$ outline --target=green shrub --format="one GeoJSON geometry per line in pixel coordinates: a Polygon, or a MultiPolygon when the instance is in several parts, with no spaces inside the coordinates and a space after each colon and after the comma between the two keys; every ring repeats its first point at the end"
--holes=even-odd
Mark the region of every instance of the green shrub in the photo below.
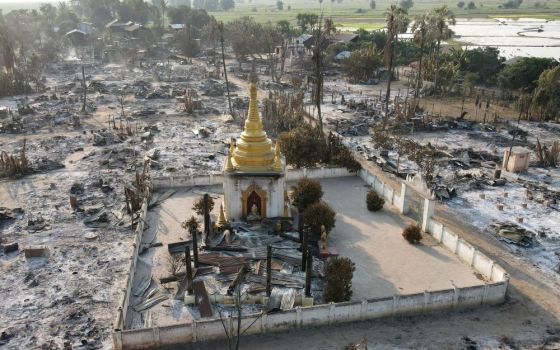
{"type": "Polygon", "coordinates": [[[366,199],[367,209],[370,211],[378,211],[382,209],[384,205],[385,201],[385,200],[378,195],[374,190],[370,190],[367,194],[366,199]]]}
{"type": "Polygon", "coordinates": [[[327,233],[330,232],[335,225],[335,217],[336,213],[334,211],[329,205],[324,202],[315,202],[315,203],[306,208],[303,214],[305,219],[303,221],[304,225],[308,227],[313,238],[320,239],[321,233],[321,226],[324,225],[327,233]]]}
{"type": "Polygon", "coordinates": [[[419,243],[422,238],[421,228],[416,224],[410,224],[404,229],[402,234],[405,239],[411,244],[415,244],[419,243]]]}
{"type": "Polygon", "coordinates": [[[337,257],[335,258],[331,258],[326,262],[324,271],[325,277],[324,298],[325,302],[340,302],[349,301],[353,293],[352,290],[352,283],[353,273],[355,270],[355,264],[348,258],[343,258],[337,257]]]}
{"type": "Polygon", "coordinates": [[[320,201],[323,195],[322,187],[319,181],[313,180],[306,177],[302,177],[292,189],[293,191],[291,196],[292,202],[300,211],[303,211],[312,204],[320,201]]]}

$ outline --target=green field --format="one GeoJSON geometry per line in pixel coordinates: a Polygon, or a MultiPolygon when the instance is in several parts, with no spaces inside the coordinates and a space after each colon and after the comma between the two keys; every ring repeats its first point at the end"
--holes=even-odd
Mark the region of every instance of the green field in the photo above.
{"type": "MultiPolygon", "coordinates": [[[[384,27],[384,14],[389,6],[397,1],[376,0],[377,7],[374,11],[369,8],[369,0],[342,0],[342,2],[325,0],[321,6],[318,0],[284,0],[284,10],[280,11],[276,9],[276,0],[237,0],[237,6],[233,11],[223,12],[211,12],[217,19],[226,22],[244,16],[249,16],[260,22],[275,22],[286,19],[295,25],[297,14],[303,12],[322,13],[326,17],[332,17],[338,27],[355,28],[363,28],[369,30],[378,29],[384,27]],[[366,11],[358,14],[359,10],[366,11]]],[[[475,0],[477,9],[469,11],[457,8],[457,1],[443,0],[415,0],[413,8],[409,11],[411,15],[419,14],[433,8],[447,4],[459,18],[520,18],[524,17],[550,19],[560,19],[560,1],[544,0],[524,0],[520,8],[513,10],[505,10],[497,7],[507,0],[475,0]],[[546,4],[550,9],[535,8],[536,3],[546,4]]],[[[0,3],[0,9],[5,13],[17,8],[38,9],[42,2],[14,2],[0,3]]]]}
{"type": "MultiPolygon", "coordinates": [[[[321,13],[326,17],[332,17],[339,27],[362,28],[371,30],[383,27],[385,12],[392,2],[388,1],[376,1],[377,6],[375,10],[369,9],[369,0],[344,0],[340,3],[324,0],[321,6],[317,0],[284,0],[284,11],[277,10],[275,0],[253,0],[249,4],[249,0],[239,1],[234,11],[224,12],[211,12],[216,18],[225,22],[244,16],[249,16],[260,22],[276,22],[285,19],[295,24],[297,14],[302,12],[321,13]],[[360,10],[365,12],[359,14],[360,10]]],[[[552,19],[560,19],[560,1],[549,1],[525,0],[519,9],[510,10],[500,9],[498,6],[507,0],[475,1],[477,9],[469,11],[457,8],[457,1],[415,0],[413,8],[408,12],[412,15],[419,14],[436,7],[447,4],[459,18],[481,18],[488,17],[517,18],[526,17],[552,19]],[[535,3],[546,3],[549,9],[535,8],[535,3]]]]}

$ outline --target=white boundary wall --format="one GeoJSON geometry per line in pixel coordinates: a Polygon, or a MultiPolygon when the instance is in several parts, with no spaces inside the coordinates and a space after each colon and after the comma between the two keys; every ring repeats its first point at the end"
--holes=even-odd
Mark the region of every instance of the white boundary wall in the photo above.
{"type": "MultiPolygon", "coordinates": [[[[222,185],[225,178],[220,174],[208,174],[210,175],[188,176],[173,176],[152,178],[151,182],[154,190],[171,189],[199,186],[222,185]]],[[[350,172],[345,168],[338,168],[323,167],[310,169],[307,168],[288,170],[286,177],[286,181],[295,181],[302,177],[306,177],[315,179],[343,177],[350,176],[355,176],[356,174],[350,172]]]]}
{"type": "Polygon", "coordinates": [[[135,235],[134,241],[132,245],[133,250],[130,259],[130,264],[126,276],[126,286],[123,290],[123,294],[121,298],[114,323],[114,329],[119,330],[124,329],[124,325],[126,321],[127,313],[133,282],[133,278],[135,273],[139,250],[142,241],[148,209],[151,194],[148,190],[148,195],[144,200],[140,211],[138,221],[134,235],[135,235]]]}
{"type": "MultiPolygon", "coordinates": [[[[246,333],[251,334],[287,330],[295,328],[310,327],[345,322],[373,319],[390,316],[426,313],[442,309],[454,309],[501,303],[505,298],[510,278],[504,269],[464,240],[433,219],[433,201],[426,199],[422,227],[439,242],[454,253],[488,281],[476,286],[404,295],[333,304],[326,304],[307,307],[298,307],[292,310],[270,314],[256,314],[243,316],[241,329],[245,329],[253,323],[246,333]]],[[[156,348],[162,346],[224,338],[225,334],[221,319],[197,320],[190,323],[139,329],[123,330],[133,274],[144,227],[142,220],[138,225],[133,255],[122,302],[115,324],[113,335],[113,347],[117,350],[156,348]]],[[[221,175],[206,175],[208,176],[188,177],[158,178],[151,180],[155,189],[163,189],[221,184],[221,175]]],[[[363,169],[358,174],[366,183],[370,185],[391,204],[403,210],[406,206],[406,184],[401,187],[401,196],[397,195],[396,191],[368,171],[363,169]]],[[[303,176],[318,178],[354,176],[345,169],[335,168],[300,169],[288,173],[288,180],[294,180],[303,176]]],[[[236,318],[229,318],[224,321],[228,329],[234,332],[236,325],[236,318]]],[[[145,218],[147,210],[147,201],[142,206],[141,216],[145,218]]]]}
{"type": "MultiPolygon", "coordinates": [[[[443,309],[454,309],[479,306],[485,304],[495,304],[503,302],[508,283],[505,281],[488,283],[480,286],[435,291],[406,295],[397,295],[387,298],[370,299],[361,301],[325,304],[309,307],[297,307],[292,310],[270,314],[259,313],[243,316],[241,328],[243,330],[250,326],[245,334],[254,334],[288,330],[296,328],[311,327],[339,323],[373,319],[390,316],[418,314],[431,312],[443,309]]],[[[191,323],[186,323],[169,326],[119,331],[113,333],[114,349],[146,349],[161,346],[225,338],[224,327],[220,318],[210,320],[198,320],[191,323]]],[[[237,320],[234,316],[224,320],[226,328],[235,332],[237,320]]]]}

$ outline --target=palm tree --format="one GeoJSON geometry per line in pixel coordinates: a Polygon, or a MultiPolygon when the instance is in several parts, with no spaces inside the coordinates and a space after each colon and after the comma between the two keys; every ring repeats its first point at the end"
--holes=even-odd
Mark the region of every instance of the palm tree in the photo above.
{"type": "Polygon", "coordinates": [[[417,76],[416,88],[415,93],[415,97],[418,97],[422,84],[423,79],[422,78],[423,59],[425,44],[430,27],[431,23],[431,19],[430,14],[426,13],[415,17],[414,22],[411,29],[414,35],[414,42],[419,45],[420,49],[420,55],[417,76]]]}
{"type": "Polygon", "coordinates": [[[162,28],[165,29],[165,18],[168,6],[168,4],[166,0],[160,0],[159,2],[161,10],[162,20],[162,28]]]}
{"type": "Polygon", "coordinates": [[[438,76],[440,52],[441,41],[447,40],[451,38],[454,33],[449,27],[449,25],[454,25],[456,22],[455,17],[452,11],[445,5],[441,7],[436,9],[435,9],[432,15],[432,26],[434,30],[434,37],[437,41],[436,48],[436,55],[435,59],[436,63],[435,72],[434,85],[436,92],[439,87],[438,76]]]}
{"type": "Polygon", "coordinates": [[[393,69],[396,43],[398,42],[398,34],[406,31],[408,23],[407,11],[403,8],[392,4],[387,13],[386,12],[387,30],[387,38],[384,50],[384,58],[389,74],[385,103],[385,107],[384,128],[388,119],[388,110],[391,87],[391,83],[393,76],[393,69]]]}

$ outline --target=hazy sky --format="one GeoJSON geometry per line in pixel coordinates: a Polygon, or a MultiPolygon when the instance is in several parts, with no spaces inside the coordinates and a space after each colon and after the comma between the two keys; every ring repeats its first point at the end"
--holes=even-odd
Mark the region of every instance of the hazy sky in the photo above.
{"type": "Polygon", "coordinates": [[[9,4],[18,3],[36,3],[55,2],[57,3],[61,1],[59,0],[0,0],[0,4],[3,3],[11,3],[9,4]]]}

